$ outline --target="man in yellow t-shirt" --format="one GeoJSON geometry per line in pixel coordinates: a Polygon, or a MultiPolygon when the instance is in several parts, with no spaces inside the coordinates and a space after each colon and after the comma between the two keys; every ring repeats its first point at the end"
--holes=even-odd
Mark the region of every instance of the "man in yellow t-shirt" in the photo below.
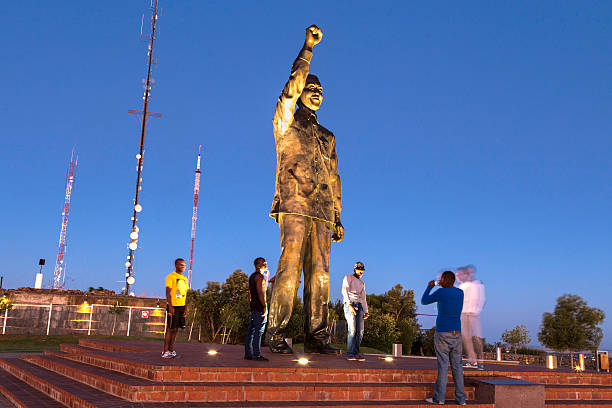
{"type": "Polygon", "coordinates": [[[175,271],[166,276],[165,285],[167,304],[167,317],[164,350],[161,356],[163,358],[173,358],[178,356],[174,349],[174,345],[177,333],[179,328],[184,328],[186,324],[185,319],[187,313],[186,298],[188,287],[188,280],[183,274],[186,268],[186,263],[184,259],[179,258],[174,261],[175,271]]]}

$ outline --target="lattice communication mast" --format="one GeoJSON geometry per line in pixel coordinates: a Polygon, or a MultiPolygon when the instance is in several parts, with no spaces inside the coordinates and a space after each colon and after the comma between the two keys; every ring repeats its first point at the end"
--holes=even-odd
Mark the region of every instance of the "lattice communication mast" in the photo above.
{"type": "Polygon", "coordinates": [[[156,32],[156,26],[158,15],[158,0],[151,0],[151,7],[152,16],[151,23],[151,32],[148,38],[148,62],[147,75],[144,87],[145,91],[143,97],[144,102],[142,111],[128,109],[129,113],[137,114],[141,116],[141,129],[139,153],[136,156],[138,161],[137,170],[137,178],[132,219],[131,217],[132,225],[130,235],[130,242],[128,245],[129,252],[125,265],[126,269],[125,278],[125,287],[124,294],[130,295],[130,287],[135,281],[133,275],[134,252],[138,247],[139,229],[137,225],[138,220],[137,215],[142,211],[142,207],[139,203],[139,194],[141,189],[144,148],[146,125],[148,116],[161,117],[161,113],[148,112],[148,106],[152,84],[154,82],[152,78],[153,50],[156,32]]]}
{"type": "Polygon", "coordinates": [[[62,220],[58,248],[58,252],[54,271],[53,286],[51,287],[58,289],[64,287],[65,275],[64,257],[66,246],[66,237],[70,203],[72,190],[74,182],[75,171],[77,164],[77,157],[75,154],[75,150],[73,149],[67,171],[65,187],[65,198],[62,216],[62,220]]]}
{"type": "Polygon", "coordinates": [[[194,194],[193,209],[192,219],[191,240],[190,255],[189,259],[188,280],[189,287],[191,287],[192,275],[193,258],[195,237],[197,216],[197,210],[199,195],[200,176],[201,172],[200,170],[201,158],[201,144],[199,147],[196,170],[195,173],[194,194]]]}

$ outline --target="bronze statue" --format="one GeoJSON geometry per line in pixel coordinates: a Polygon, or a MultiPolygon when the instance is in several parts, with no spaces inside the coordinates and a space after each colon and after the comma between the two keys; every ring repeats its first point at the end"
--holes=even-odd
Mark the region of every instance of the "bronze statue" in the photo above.
{"type": "Polygon", "coordinates": [[[341,202],[341,188],[334,135],[318,123],[316,113],[322,102],[322,87],[317,77],[308,72],[314,46],[321,41],[322,32],[315,24],[306,29],[306,36],[304,44],[292,67],[291,75],[278,100],[273,120],[277,157],[276,188],[270,216],[279,223],[281,235],[281,252],[270,303],[267,340],[273,353],[293,353],[284,339],[283,332],[291,316],[302,268],[304,272],[305,352],[337,353],[338,349],[330,345],[328,331],[328,313],[331,239],[338,242],[344,238],[344,228],[340,222],[341,202]],[[297,103],[298,109],[294,112],[297,103]]]}

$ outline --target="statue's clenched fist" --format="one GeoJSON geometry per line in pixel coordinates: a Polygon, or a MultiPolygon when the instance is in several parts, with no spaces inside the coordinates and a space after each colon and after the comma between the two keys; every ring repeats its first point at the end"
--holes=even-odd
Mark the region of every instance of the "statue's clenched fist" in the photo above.
{"type": "Polygon", "coordinates": [[[321,29],[315,25],[312,25],[306,29],[306,33],[305,44],[310,48],[312,48],[321,41],[323,35],[321,29]]]}

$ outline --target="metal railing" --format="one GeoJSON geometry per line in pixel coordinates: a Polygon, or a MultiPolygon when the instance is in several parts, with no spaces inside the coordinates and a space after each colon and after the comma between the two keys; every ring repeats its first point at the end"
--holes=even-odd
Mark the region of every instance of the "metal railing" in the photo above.
{"type": "Polygon", "coordinates": [[[86,331],[89,336],[94,331],[98,334],[107,335],[125,333],[124,336],[137,335],[165,335],[167,314],[166,310],[158,307],[132,306],[121,306],[102,304],[87,304],[75,305],[51,304],[11,304],[11,308],[6,308],[0,316],[2,323],[2,335],[9,334],[66,334],[86,331]],[[123,312],[108,313],[111,307],[124,309],[123,312]]]}

